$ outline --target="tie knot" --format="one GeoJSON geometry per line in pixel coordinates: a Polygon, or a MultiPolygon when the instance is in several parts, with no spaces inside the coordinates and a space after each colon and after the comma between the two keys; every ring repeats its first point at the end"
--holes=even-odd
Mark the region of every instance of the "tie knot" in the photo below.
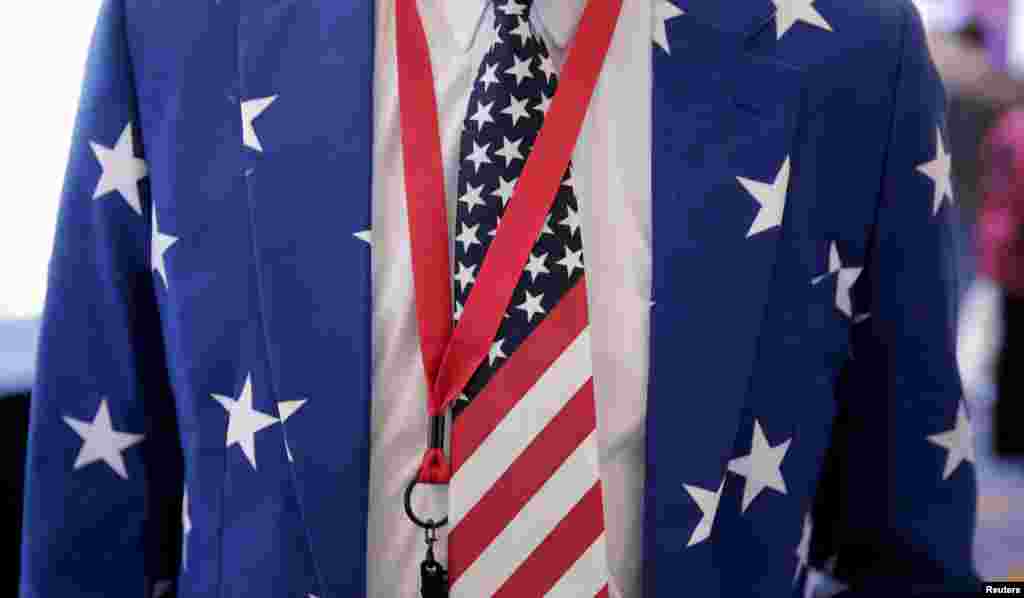
{"type": "Polygon", "coordinates": [[[499,21],[508,21],[517,22],[517,17],[521,17],[526,20],[534,0],[493,0],[496,16],[499,21]]]}

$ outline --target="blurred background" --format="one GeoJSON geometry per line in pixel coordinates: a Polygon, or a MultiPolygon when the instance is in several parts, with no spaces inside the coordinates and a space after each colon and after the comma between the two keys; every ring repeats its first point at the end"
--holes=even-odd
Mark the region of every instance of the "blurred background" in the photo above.
{"type": "Polygon", "coordinates": [[[0,596],[16,596],[18,583],[22,478],[28,414],[28,393],[31,386],[39,315],[42,309],[46,280],[46,270],[54,236],[58,203],[66,166],[90,37],[102,0],[75,0],[57,5],[41,2],[12,2],[4,4],[4,18],[0,19],[0,69],[4,74],[3,93],[0,97],[0,127],[6,143],[0,144],[0,164],[4,164],[4,197],[0,201],[0,553],[9,555],[0,561],[0,596]]]}
{"type": "MultiPolygon", "coordinates": [[[[915,0],[928,28],[932,55],[949,92],[947,135],[952,154],[956,202],[962,212],[957,242],[960,263],[962,304],[958,356],[974,436],[979,488],[975,567],[983,579],[1024,579],[1024,442],[1008,433],[1013,422],[1024,423],[1019,393],[1016,403],[1006,397],[1016,385],[1005,374],[1014,329],[1006,320],[1016,311],[1003,287],[1010,285],[996,274],[1016,265],[1024,272],[1024,252],[1003,251],[1009,256],[979,268],[978,250],[996,222],[1006,222],[1005,212],[1024,214],[1024,208],[1006,207],[1024,200],[1024,171],[993,164],[988,148],[995,137],[1005,146],[1020,144],[1019,156],[1024,156],[1024,0],[915,0]],[[998,184],[991,183],[995,169],[1002,168],[998,184]],[[1000,204],[999,217],[984,217],[1000,204]]],[[[16,595],[22,470],[37,337],[60,194],[89,41],[101,0],[77,0],[59,5],[60,18],[53,19],[54,5],[21,1],[5,7],[5,19],[0,19],[0,45],[7,90],[0,98],[0,126],[7,142],[0,145],[0,163],[15,166],[4,171],[5,199],[0,202],[0,374],[0,548],[15,558],[0,559],[0,594],[16,595]],[[44,24],[51,48],[40,48],[39,29],[25,24],[44,24]],[[39,47],[27,61],[24,48],[39,47]]],[[[1016,240],[1024,219],[1013,220],[1016,240]]]]}

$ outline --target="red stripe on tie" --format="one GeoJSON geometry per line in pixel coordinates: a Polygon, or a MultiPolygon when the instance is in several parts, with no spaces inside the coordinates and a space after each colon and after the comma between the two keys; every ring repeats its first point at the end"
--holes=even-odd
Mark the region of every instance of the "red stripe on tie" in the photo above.
{"type": "Polygon", "coordinates": [[[453,421],[451,436],[452,474],[456,473],[505,416],[588,325],[585,279],[584,274],[574,286],[562,296],[556,305],[495,373],[482,390],[453,421]]]}
{"type": "Polygon", "coordinates": [[[607,584],[596,594],[595,598],[609,598],[610,596],[608,585],[607,584]]]}
{"type": "Polygon", "coordinates": [[[517,598],[525,596],[544,596],[597,539],[604,530],[602,493],[600,482],[596,482],[586,494],[557,525],[545,539],[515,571],[511,577],[494,593],[494,598],[517,598]]]}
{"type": "Polygon", "coordinates": [[[461,575],[497,537],[523,507],[596,427],[592,377],[579,390],[542,431],[536,435],[519,456],[450,532],[448,558],[450,583],[454,584],[461,575]]]}

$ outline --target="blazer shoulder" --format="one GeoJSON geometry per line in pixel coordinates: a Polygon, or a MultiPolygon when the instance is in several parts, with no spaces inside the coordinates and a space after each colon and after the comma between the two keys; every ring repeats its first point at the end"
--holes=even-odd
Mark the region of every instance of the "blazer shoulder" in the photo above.
{"type": "Polygon", "coordinates": [[[774,11],[774,18],[764,25],[775,35],[763,30],[758,34],[760,51],[774,55],[778,59],[806,71],[810,86],[829,96],[834,92],[855,93],[865,102],[870,95],[876,96],[876,102],[892,90],[906,43],[923,43],[923,40],[911,40],[914,26],[921,33],[921,18],[911,0],[816,0],[811,3],[798,3],[804,8],[784,8],[782,2],[774,11]]]}
{"type": "MultiPolygon", "coordinates": [[[[916,24],[921,25],[920,15],[912,0],[816,0],[810,5],[821,15],[823,23],[834,34],[836,45],[845,55],[856,54],[857,48],[869,52],[873,50],[886,52],[894,62],[907,36],[907,28],[916,24]]],[[[807,20],[816,21],[812,18],[807,20]]]]}
{"type": "Polygon", "coordinates": [[[819,12],[835,14],[845,26],[866,31],[872,30],[898,36],[912,13],[918,12],[913,0],[814,0],[812,4],[819,12]]]}

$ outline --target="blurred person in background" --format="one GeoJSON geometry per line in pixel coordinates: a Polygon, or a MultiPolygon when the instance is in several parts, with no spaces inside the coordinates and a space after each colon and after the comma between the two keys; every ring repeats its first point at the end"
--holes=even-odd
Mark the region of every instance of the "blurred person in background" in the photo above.
{"type": "Polygon", "coordinates": [[[1008,456],[1023,453],[1021,437],[1012,433],[1015,422],[1021,422],[1018,382],[1013,368],[1015,316],[1020,294],[1018,279],[1022,268],[1021,234],[1024,170],[1021,157],[1024,150],[1024,115],[1019,107],[1024,99],[1024,86],[1021,82],[1020,32],[1014,30],[1020,9],[1008,0],[918,0],[930,31],[929,40],[937,66],[951,93],[950,136],[956,150],[953,168],[957,192],[967,225],[963,261],[964,271],[976,274],[965,294],[959,324],[958,359],[966,394],[976,406],[992,413],[992,448],[996,455],[1008,456]]]}
{"type": "Polygon", "coordinates": [[[995,401],[993,438],[995,453],[1003,455],[1024,455],[1024,437],[1019,428],[1024,419],[1024,401],[1020,399],[1024,386],[1024,364],[1021,360],[1024,341],[1024,109],[1017,108],[1005,113],[987,136],[983,148],[982,200],[977,227],[977,277],[968,293],[961,316],[960,360],[965,389],[981,402],[995,401]]]}

